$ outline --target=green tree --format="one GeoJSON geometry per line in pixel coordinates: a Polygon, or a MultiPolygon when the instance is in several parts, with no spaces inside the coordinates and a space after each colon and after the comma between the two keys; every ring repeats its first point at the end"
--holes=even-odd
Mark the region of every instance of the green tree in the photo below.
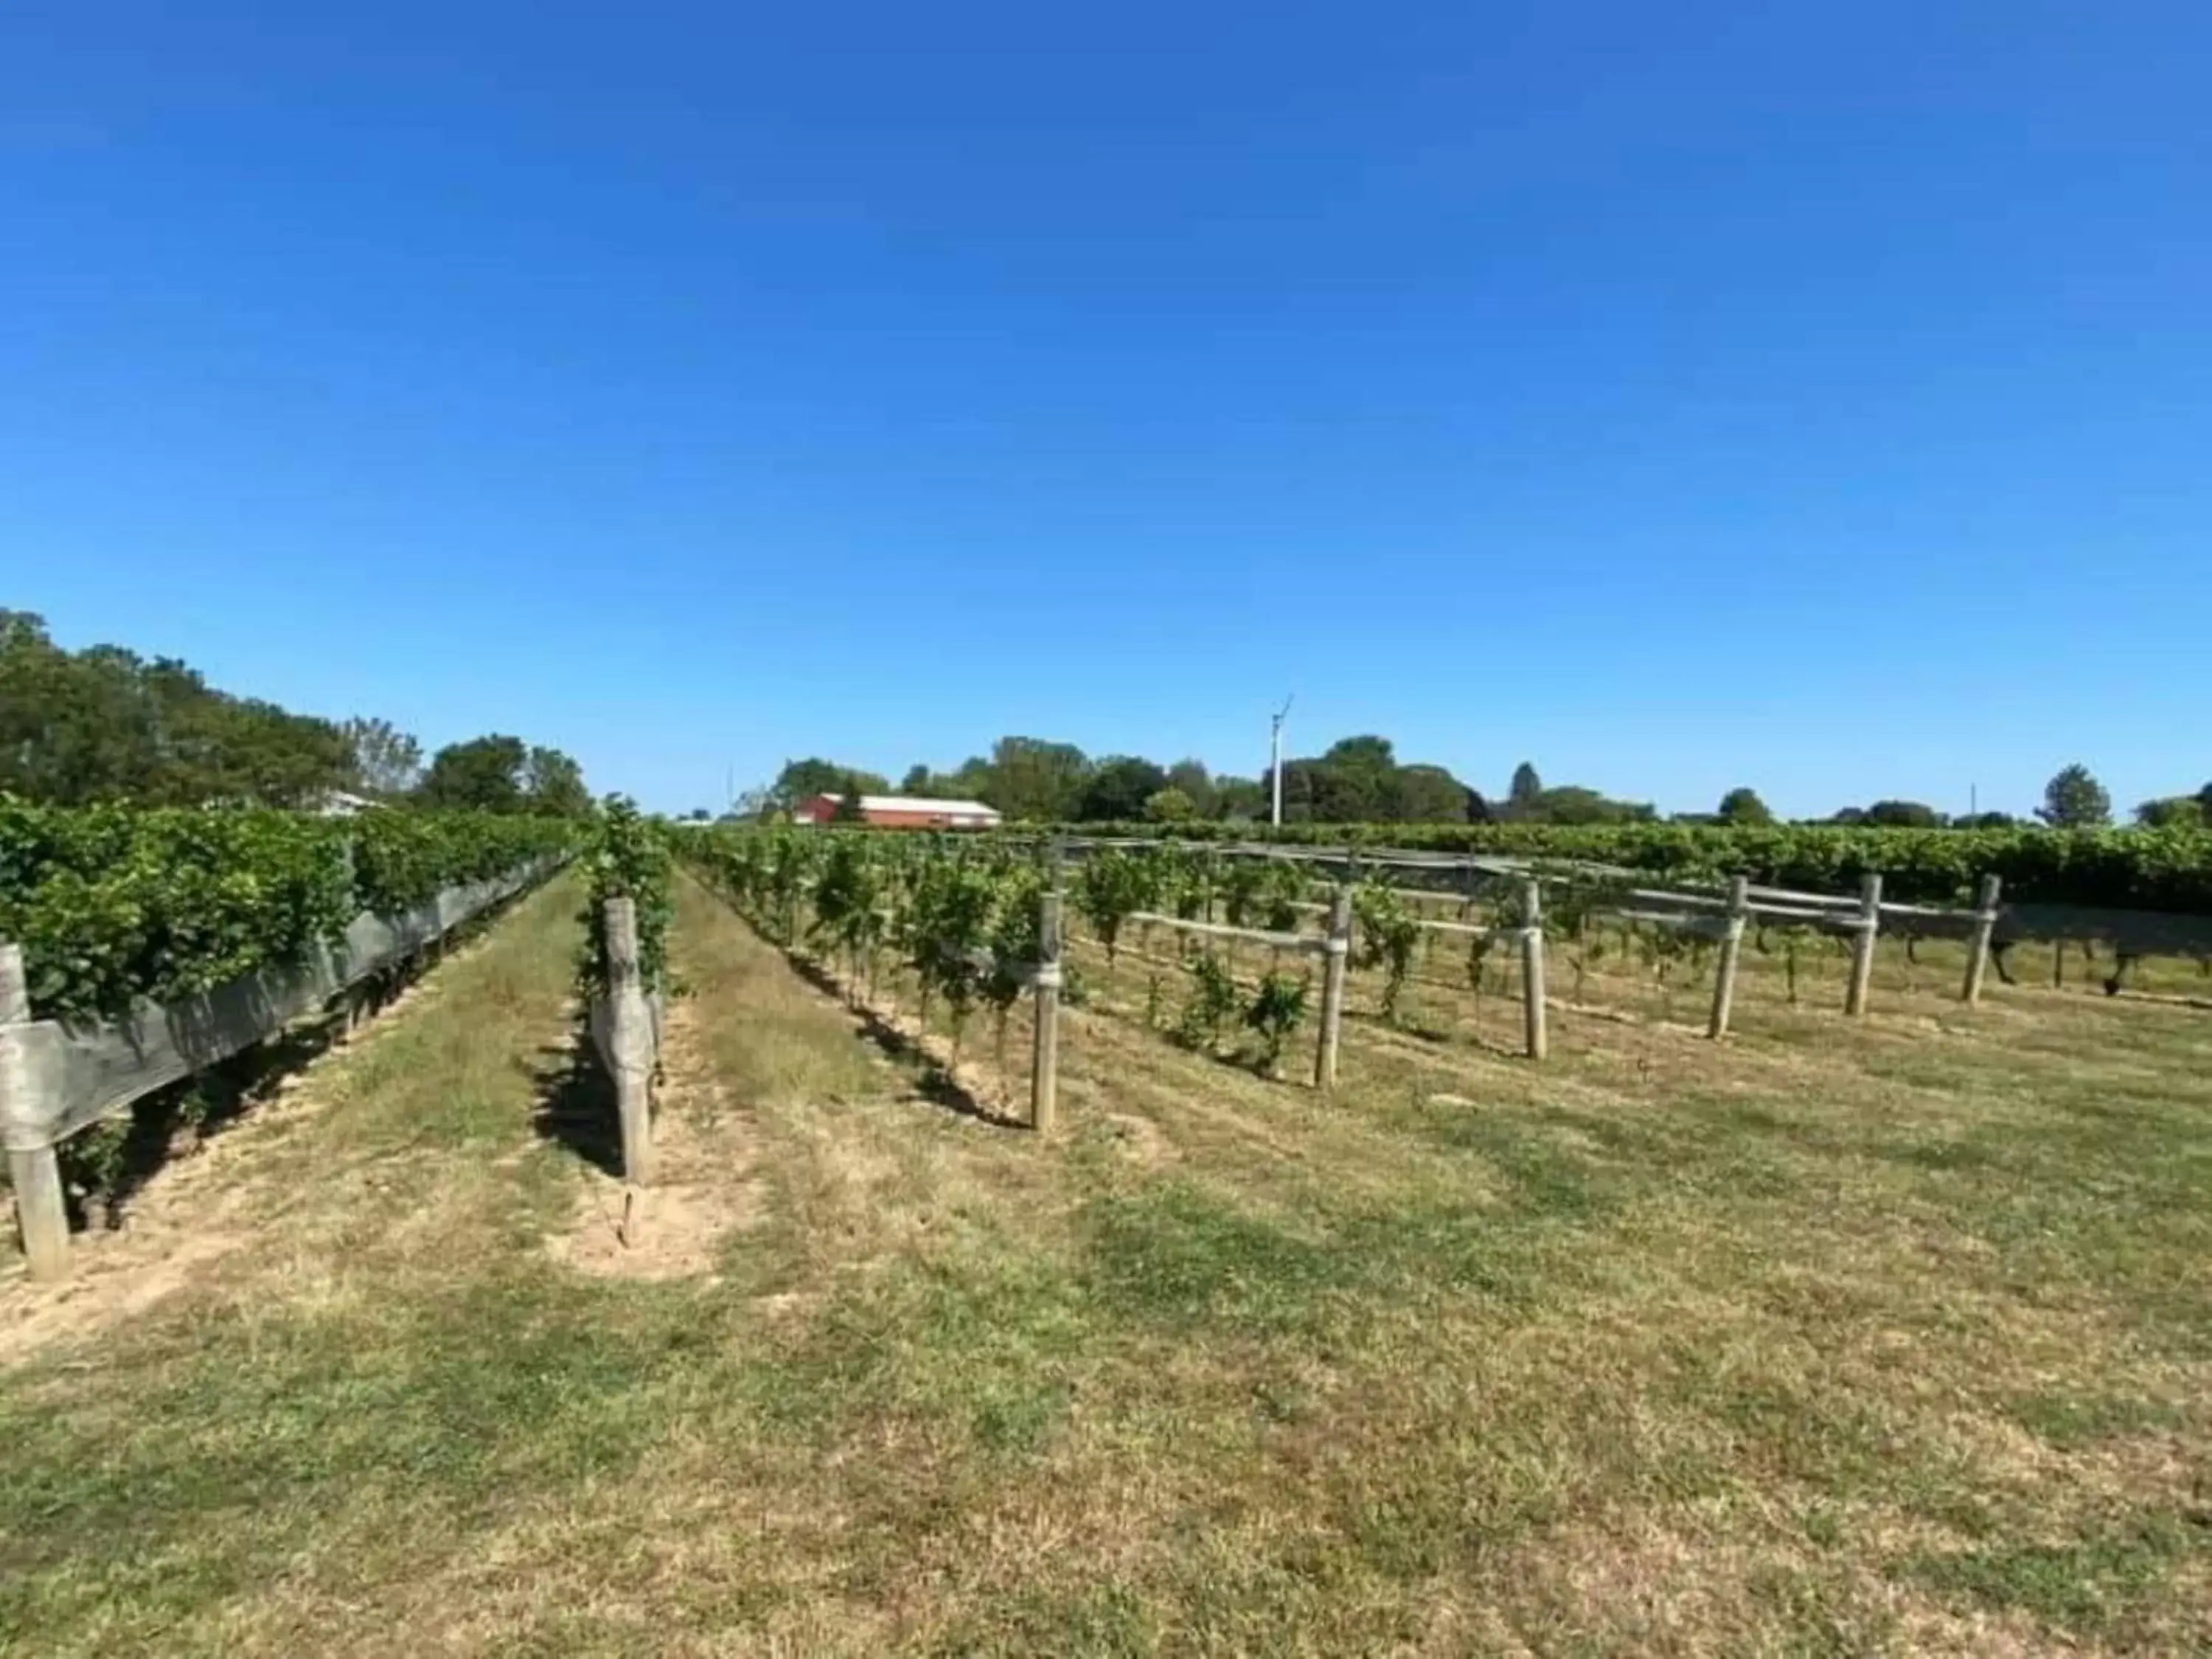
{"type": "Polygon", "coordinates": [[[1102,758],[1082,788],[1073,816],[1086,822],[1131,821],[1144,816],[1150,799],[1168,787],[1168,774],[1156,763],[1140,757],[1121,756],[1102,758]]]}
{"type": "Polygon", "coordinates": [[[1313,769],[1313,817],[1325,822],[1386,821],[1395,815],[1397,765],[1391,741],[1377,735],[1365,734],[1342,739],[1332,745],[1313,769]]]}
{"type": "Polygon", "coordinates": [[[150,772],[132,794],[151,803],[187,805],[208,802],[246,802],[280,806],[309,805],[349,781],[349,756],[343,734],[332,722],[291,714],[267,702],[233,697],[207,687],[200,676],[179,663],[156,659],[141,676],[141,686],[149,698],[153,751],[150,772]]]}
{"type": "Polygon", "coordinates": [[[1859,812],[1856,819],[1848,819],[1840,811],[1837,816],[1837,822],[1860,822],[1881,827],[1929,829],[1942,827],[1942,816],[1931,806],[1917,802],[1893,799],[1881,799],[1859,812]]]}
{"type": "Polygon", "coordinates": [[[1326,752],[1322,759],[1334,765],[1377,772],[1392,770],[1396,765],[1394,744],[1389,738],[1375,734],[1361,734],[1337,740],[1326,752]]]}
{"type": "Polygon", "coordinates": [[[989,781],[982,799],[1010,819],[1041,823],[1064,821],[1073,817],[1091,769],[1082,750],[1074,745],[1011,735],[995,744],[989,768],[989,781]]]}
{"type": "Polygon", "coordinates": [[[1531,762],[1524,761],[1516,766],[1511,776],[1508,794],[1508,806],[1512,815],[1527,815],[1539,805],[1544,793],[1544,787],[1537,771],[1531,762]]]}
{"type": "Polygon", "coordinates": [[[240,698],[210,687],[198,672],[174,659],[144,659],[118,647],[99,645],[73,653],[54,644],[40,618],[33,613],[0,611],[0,789],[58,805],[104,800],[182,805],[230,801],[288,806],[309,805],[350,781],[350,755],[343,733],[330,721],[291,713],[264,701],[240,698]]]}
{"type": "Polygon", "coordinates": [[[1215,816],[1227,820],[1243,821],[1255,820],[1265,816],[1268,805],[1266,789],[1261,781],[1231,776],[1221,776],[1214,779],[1215,816]]]}
{"type": "Polygon", "coordinates": [[[52,643],[41,617],[30,612],[0,611],[0,790],[37,801],[66,804],[129,797],[151,768],[152,738],[137,704],[130,672],[89,660],[90,653],[74,657],[52,643]]]}
{"type": "Polygon", "coordinates": [[[2206,821],[2203,804],[2197,796],[2181,795],[2145,801],[2136,808],[2136,817],[2139,823],[2150,828],[2192,828],[2203,826],[2206,821]]]}
{"type": "Polygon", "coordinates": [[[525,809],[538,815],[568,817],[588,817],[593,810],[593,799],[586,787],[580,763],[562,751],[547,747],[531,748],[526,765],[525,809]]]}
{"type": "Polygon", "coordinates": [[[837,797],[830,820],[833,823],[849,826],[864,824],[867,822],[862,797],[874,792],[865,787],[862,780],[856,775],[848,777],[841,789],[834,792],[837,797]]]}
{"type": "Polygon", "coordinates": [[[992,803],[994,777],[992,763],[988,758],[979,756],[968,757],[956,771],[949,775],[932,775],[929,793],[940,798],[992,803]]]}
{"type": "Polygon", "coordinates": [[[2078,829],[2102,827],[2110,823],[2112,813],[2110,795],[2085,767],[2077,762],[2061,769],[2046,785],[2043,804],[2038,810],[2038,817],[2053,828],[2078,829]]]}
{"type": "Polygon", "coordinates": [[[1445,768],[1425,764],[1413,764],[1398,768],[1391,785],[1391,818],[1408,823],[1452,823],[1468,822],[1470,791],[1445,768]]]}
{"type": "Polygon", "coordinates": [[[1167,785],[1181,791],[1190,799],[1195,817],[1210,819],[1218,815],[1217,787],[1206,764],[1197,758],[1188,758],[1176,762],[1166,769],[1167,785]]]}
{"type": "Polygon", "coordinates": [[[2212,823],[2212,782],[2207,782],[2196,797],[2202,812],[2208,823],[2212,823]]]}
{"type": "Polygon", "coordinates": [[[909,768],[900,782],[898,793],[903,795],[926,797],[933,793],[933,780],[929,768],[925,764],[918,763],[909,768]]]}
{"type": "Polygon", "coordinates": [[[530,751],[519,737],[493,734],[446,746],[436,752],[416,793],[423,805],[439,809],[518,812],[526,807],[525,775],[530,751]]]}
{"type": "Polygon", "coordinates": [[[1738,787],[1729,791],[1719,802],[1717,816],[1721,823],[1736,825],[1768,825],[1774,823],[1774,815],[1754,790],[1747,787],[1738,787]]]}
{"type": "Polygon", "coordinates": [[[1544,790],[1522,815],[1528,821],[1562,825],[1583,825],[1632,822],[1656,816],[1654,810],[1646,805],[1614,800],[1597,791],[1580,786],[1562,786],[1544,790]]]}
{"type": "MultiPolygon", "coordinates": [[[[1474,794],[1445,768],[1426,764],[1399,765],[1391,741],[1377,735],[1364,734],[1340,740],[1321,756],[1288,759],[1283,768],[1283,798],[1286,822],[1347,823],[1362,822],[1466,823],[1474,794]]],[[[1214,780],[1214,789],[1221,817],[1260,816],[1269,807],[1273,775],[1263,774],[1249,806],[1241,780],[1214,780]]]]}
{"type": "MultiPolygon", "coordinates": [[[[1365,734],[1341,739],[1321,756],[1290,759],[1283,766],[1283,794],[1285,822],[1335,823],[1383,821],[1398,816],[1398,769],[1391,742],[1379,736],[1365,734]]],[[[1272,772],[1261,779],[1262,799],[1272,797],[1272,772]]]]}
{"type": "Polygon", "coordinates": [[[1188,821],[1195,816],[1195,807],[1190,798],[1182,789],[1169,784],[1155,792],[1145,800],[1142,811],[1145,819],[1158,823],[1179,823],[1188,821]]]}
{"type": "Polygon", "coordinates": [[[356,717],[344,722],[341,728],[349,749],[352,787],[361,793],[380,798],[392,798],[407,794],[421,779],[422,752],[418,739],[398,729],[388,720],[356,717]]]}
{"type": "Polygon", "coordinates": [[[786,811],[817,796],[843,792],[856,779],[861,793],[890,793],[888,781],[878,775],[848,768],[817,757],[787,762],[769,791],[775,805],[786,811]]]}

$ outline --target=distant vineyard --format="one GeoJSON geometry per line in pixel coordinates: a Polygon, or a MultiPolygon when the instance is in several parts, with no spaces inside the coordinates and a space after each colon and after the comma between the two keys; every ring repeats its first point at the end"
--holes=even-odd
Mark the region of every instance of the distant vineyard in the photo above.
{"type": "Polygon", "coordinates": [[[77,1018],[123,1013],[137,996],[161,1001],[210,989],[256,970],[298,960],[318,944],[335,940],[357,915],[398,915],[424,902],[446,886],[503,877],[534,858],[566,849],[578,831],[569,821],[470,813],[375,812],[339,820],[276,811],[41,807],[0,797],[0,939],[21,945],[32,1008],[38,1017],[77,1018]]]}
{"type": "Polygon", "coordinates": [[[1372,847],[1364,857],[1333,858],[1325,846],[1296,855],[1206,842],[1006,836],[904,836],[783,826],[684,830],[678,853],[774,941],[841,969],[847,996],[872,1005],[880,973],[915,985],[925,1030],[933,1004],[945,1012],[957,1055],[969,1015],[987,1006],[997,1015],[1002,1054],[1006,1018],[1040,961],[1060,962],[1057,949],[1042,949],[1039,898],[1064,890],[1067,921],[1080,921],[1087,965],[1103,971],[1082,995],[1115,1000],[1116,961],[1136,955],[1146,993],[1142,1018],[1189,1048],[1277,1074],[1288,1040],[1311,1009],[1320,1016],[1314,1077],[1323,1089],[1334,1081],[1347,967],[1370,976],[1376,1018],[1400,1026],[1419,969],[1447,954],[1447,990],[1475,1001],[1510,979],[1523,1012],[1522,1052],[1539,1060],[1547,1054],[1546,935],[1565,949],[1578,1003],[1584,976],[1601,962],[1635,957],[1662,987],[1716,969],[1710,1036],[1727,1031],[1737,961],[1747,929],[1782,949],[1795,1005],[1799,952],[1820,958],[1826,939],[1850,964],[1844,1012],[1863,1014],[1881,917],[1972,943],[1969,956],[1981,963],[1997,914],[1882,902],[1877,882],[1850,896],[1725,884],[1719,890],[1675,888],[1593,861],[1486,861],[1394,866],[1372,847]],[[1188,975],[1188,994],[1179,997],[1163,969],[1188,975]]]}
{"type": "MultiPolygon", "coordinates": [[[[1192,925],[1217,935],[1237,934],[1294,956],[1333,955],[1329,984],[1340,988],[1343,942],[1293,936],[1305,896],[1316,890],[1310,873],[1284,863],[1223,859],[1210,849],[1171,846],[1086,848],[1080,860],[1060,865],[1042,844],[1000,837],[879,835],[808,829],[742,827],[683,831],[677,846],[687,862],[773,941],[842,969],[848,999],[872,1006],[880,979],[917,992],[915,1014],[926,1031],[933,1006],[943,1012],[956,1065],[970,1016],[988,1009],[996,1029],[1002,1076],[1009,1017],[1025,991],[1038,993],[1041,1026],[1031,1074],[1031,1125],[1044,1128],[1051,1121],[1053,1024],[1062,975],[1063,918],[1079,921],[1103,951],[1109,979],[1133,927],[1192,925]]],[[[1272,1075],[1307,1010],[1307,976],[1270,969],[1249,987],[1236,983],[1225,962],[1200,948],[1188,957],[1206,976],[1205,993],[1185,1027],[1188,1040],[1210,1047],[1225,1026],[1250,1031],[1259,1067],[1272,1075]]],[[[1334,1078],[1334,1022],[1325,1008],[1328,1054],[1321,1076],[1334,1078]]]]}
{"type": "MultiPolygon", "coordinates": [[[[1035,959],[1037,898],[1046,884],[1044,848],[1008,837],[904,836],[784,828],[684,831],[678,847],[762,930],[780,944],[833,951],[860,973],[886,951],[918,973],[924,990],[961,1006],[1013,987],[991,985],[993,963],[1025,963],[1035,959]]],[[[1158,844],[1139,848],[1090,849],[1069,873],[1068,904],[1113,957],[1129,918],[1155,909],[1184,919],[1219,915],[1226,925],[1287,930],[1298,925],[1300,904],[1316,890],[1310,873],[1286,864],[1223,859],[1201,848],[1158,844]]]]}
{"type": "Polygon", "coordinates": [[[1648,823],[1613,825],[1288,825],[1275,832],[1260,825],[1210,823],[1083,825],[1070,834],[1174,838],[1190,842],[1267,840],[1293,847],[1391,846],[1412,850],[1611,864],[1674,881],[1714,884],[1738,872],[1777,886],[1848,891],[1867,873],[1881,873],[1890,898],[1944,904],[1970,902],[1980,876],[1998,875],[2010,900],[2212,915],[2212,830],[2182,829],[2060,831],[2027,828],[1982,830],[1805,826],[1738,827],[1648,823]]]}

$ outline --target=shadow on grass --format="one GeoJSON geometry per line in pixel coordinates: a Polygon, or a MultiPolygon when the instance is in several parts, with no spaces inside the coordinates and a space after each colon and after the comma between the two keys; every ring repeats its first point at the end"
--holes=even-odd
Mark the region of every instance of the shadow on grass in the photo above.
{"type": "Polygon", "coordinates": [[[73,1230],[98,1232],[120,1225],[130,1205],[173,1161],[189,1157],[325,1054],[344,1043],[349,1011],[361,1021],[380,1016],[419,975],[419,969],[408,965],[386,970],[348,988],[322,1010],[304,1016],[266,1039],[131,1103],[129,1109],[64,1142],[61,1149],[64,1196],[73,1230]]]}
{"type": "Polygon", "coordinates": [[[1116,1011],[1101,1009],[1115,1018],[1130,1019],[1179,1051],[1264,1083],[1296,1086],[1299,1079],[1284,1070],[1284,1056],[1279,1056],[1271,1066],[1255,1039],[1248,1038],[1224,1044],[1221,1039],[1195,1036],[1171,1026],[1146,1025],[1142,1018],[1116,1011]]]}
{"type": "Polygon", "coordinates": [[[137,1101],[124,1112],[73,1137],[60,1147],[65,1201],[74,1230],[100,1232],[120,1225],[131,1201],[175,1158],[187,1157],[347,1039],[349,1013],[355,1024],[377,1018],[454,952],[482,937],[529,894],[526,890],[485,908],[415,956],[375,972],[343,990],[319,1012],[303,1015],[269,1037],[137,1101]]]}
{"type": "Polygon", "coordinates": [[[537,1098],[532,1119],[533,1132],[611,1176],[619,1179],[623,1175],[619,1109],[616,1086],[597,1058],[586,1018],[580,1013],[565,1043],[540,1049],[541,1065],[533,1071],[537,1098]]]}
{"type": "MultiPolygon", "coordinates": [[[[1264,1083],[1296,1087],[1311,1063],[1297,1059],[1302,1042],[1311,1035],[1303,1024],[1286,1041],[1284,1051],[1270,1064],[1250,1030],[1228,1016],[1212,1032],[1193,1032],[1171,1021],[1155,1016],[1121,995],[1110,979],[1100,985],[1085,987],[1080,994],[1064,996],[1063,1015],[1071,1011],[1109,1020],[1139,1030],[1179,1053],[1264,1083]]],[[[1139,961],[1154,961],[1125,948],[1124,954],[1139,961]]]]}
{"type": "MultiPolygon", "coordinates": [[[[1492,1036],[1472,1026],[1452,1024],[1418,1012],[1401,1012],[1394,1020],[1370,1010],[1346,1007],[1343,1015],[1346,1022],[1365,1029],[1443,1048],[1464,1047],[1501,1060],[1525,1059],[1525,1049],[1519,1042],[1509,1042],[1492,1036]]],[[[1507,1005],[1514,1017],[1519,1018],[1522,1004],[1516,1000],[1507,1005]]]]}
{"type": "Polygon", "coordinates": [[[923,1100],[949,1112],[998,1127],[1027,1128],[1027,1120],[998,1109],[978,1097],[928,1053],[915,1037],[890,1023],[875,1010],[850,1002],[844,989],[820,963],[787,950],[782,953],[792,968],[813,988],[830,997],[854,1019],[860,1033],[891,1059],[917,1071],[916,1092],[923,1100]]]}

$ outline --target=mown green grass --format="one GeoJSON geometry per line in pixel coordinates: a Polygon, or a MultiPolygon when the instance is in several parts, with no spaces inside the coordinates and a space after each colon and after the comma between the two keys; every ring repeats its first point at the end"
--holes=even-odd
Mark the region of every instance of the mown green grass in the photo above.
{"type": "Polygon", "coordinates": [[[1909,1000],[1868,1025],[1778,1015],[1720,1051],[1678,1032],[1560,1017],[1557,1060],[1540,1073],[1468,1039],[1468,1006],[1425,990],[1441,1041],[1355,1022],[1334,1100],[1189,1053],[1128,1018],[1144,988],[1128,966],[1066,1029],[1065,1133],[1050,1146],[933,1104],[914,1060],[886,1057],[708,896],[687,886],[673,948],[692,994],[671,1048],[671,1107],[696,1122],[681,1181],[746,1193],[707,1271],[660,1281],[584,1276],[550,1254],[588,1179],[573,1151],[535,1131],[564,1038],[572,891],[528,905],[370,1043],[322,1063],[317,1112],[232,1132],[265,1139],[235,1177],[265,1192],[264,1223],[198,1281],[132,1319],[88,1323],[0,1376],[0,1635],[21,1652],[1152,1653],[2174,1651],[2212,1642],[2212,1438],[2206,1027],[2171,1007],[2005,996],[1974,1018],[1909,1000]]]}

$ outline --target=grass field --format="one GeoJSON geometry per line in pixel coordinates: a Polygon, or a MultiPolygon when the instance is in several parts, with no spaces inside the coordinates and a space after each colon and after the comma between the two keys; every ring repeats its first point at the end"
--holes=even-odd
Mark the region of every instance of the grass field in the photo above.
{"type": "MultiPolygon", "coordinates": [[[[1142,1024],[1152,964],[1077,946],[1090,997],[1064,1026],[1063,1134],[1052,1146],[977,1118],[688,882],[672,951],[690,992],[671,1018],[663,1165],[638,1250],[612,1244],[605,1099],[565,1066],[575,887],[561,882],[439,970],[402,1009],[152,1184],[64,1291],[0,1284],[0,1645],[27,1653],[1217,1654],[2187,1652],[2212,1647],[2212,1015],[2157,1003],[2001,988],[1970,1015],[1948,969],[1882,986],[1873,1019],[1847,1026],[1823,990],[1792,1009],[1760,969],[1724,1048],[1693,1036],[1702,1001],[1600,971],[1582,995],[1614,1017],[1555,1012],[1551,1064],[1510,1058],[1517,1009],[1442,982],[1413,988],[1404,1030],[1379,1021],[1362,986],[1333,1101],[1175,1046],[1142,1024]]],[[[993,1039],[983,1019],[969,1034],[988,1091],[993,1039]]]]}

